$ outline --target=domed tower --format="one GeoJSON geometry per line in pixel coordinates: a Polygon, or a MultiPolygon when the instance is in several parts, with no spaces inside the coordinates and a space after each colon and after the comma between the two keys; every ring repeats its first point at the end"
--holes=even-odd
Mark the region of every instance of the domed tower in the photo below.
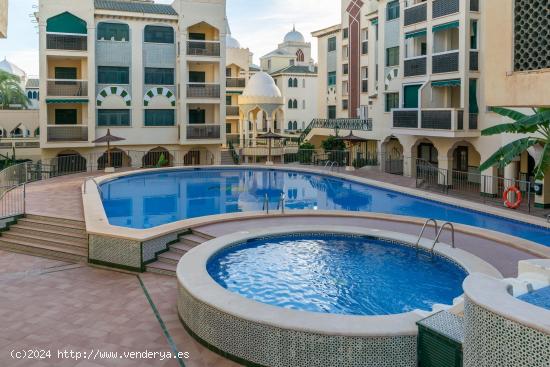
{"type": "Polygon", "coordinates": [[[10,62],[6,59],[4,59],[4,60],[0,62],[0,70],[2,70],[8,73],[16,76],[20,79],[20,83],[23,89],[24,89],[25,85],[27,81],[27,74],[20,68],[16,65],[10,62]]]}

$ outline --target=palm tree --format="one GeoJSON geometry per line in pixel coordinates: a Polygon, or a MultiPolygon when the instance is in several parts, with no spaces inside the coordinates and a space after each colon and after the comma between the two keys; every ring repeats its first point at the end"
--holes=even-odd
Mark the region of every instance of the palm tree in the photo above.
{"type": "Polygon", "coordinates": [[[27,108],[30,102],[25,93],[21,87],[21,81],[19,77],[2,70],[0,70],[0,109],[8,109],[10,105],[14,104],[22,106],[22,108],[27,108]]]}
{"type": "Polygon", "coordinates": [[[495,166],[502,168],[508,165],[518,156],[530,148],[543,149],[540,160],[535,167],[534,173],[536,180],[542,180],[545,174],[550,168],[550,108],[533,108],[534,114],[528,115],[512,110],[504,108],[492,108],[491,110],[500,115],[511,119],[514,122],[501,124],[491,127],[482,131],[482,136],[489,136],[506,133],[515,134],[522,134],[527,135],[502,147],[480,166],[480,170],[483,171],[491,167],[495,166]]]}

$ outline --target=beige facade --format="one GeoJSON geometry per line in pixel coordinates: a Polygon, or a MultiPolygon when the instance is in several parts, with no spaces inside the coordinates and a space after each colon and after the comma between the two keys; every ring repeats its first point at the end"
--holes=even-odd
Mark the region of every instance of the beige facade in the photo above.
{"type": "Polygon", "coordinates": [[[34,161],[40,159],[41,154],[39,142],[40,131],[39,128],[39,111],[30,109],[24,110],[0,110],[0,154],[11,157],[15,152],[15,158],[19,160],[24,160],[29,159],[34,161]]]}
{"type": "Polygon", "coordinates": [[[102,153],[106,147],[92,143],[110,129],[112,134],[127,139],[118,144],[121,149],[147,151],[154,148],[168,150],[183,154],[192,152],[193,157],[200,157],[199,152],[207,152],[218,159],[220,148],[225,139],[226,102],[225,95],[226,23],[225,0],[198,1],[188,0],[175,0],[172,5],[155,4],[151,1],[119,1],[115,4],[89,0],[73,2],[47,0],[40,2],[38,15],[40,35],[40,72],[43,77],[40,81],[40,107],[41,145],[44,157],[49,158],[68,151],[80,153],[102,153]]]}
{"type": "Polygon", "coordinates": [[[0,0],[0,38],[5,38],[7,37],[8,17],[8,0],[0,0]]]}

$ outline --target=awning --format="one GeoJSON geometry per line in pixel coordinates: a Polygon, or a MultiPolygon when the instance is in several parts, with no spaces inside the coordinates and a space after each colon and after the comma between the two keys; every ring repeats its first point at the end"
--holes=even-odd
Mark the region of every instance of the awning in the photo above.
{"type": "Polygon", "coordinates": [[[442,31],[447,29],[458,28],[459,28],[460,23],[459,21],[455,21],[453,22],[447,23],[439,25],[433,26],[432,29],[433,32],[437,32],[442,31]]]}
{"type": "Polygon", "coordinates": [[[446,80],[434,81],[431,83],[432,87],[460,87],[461,85],[461,80],[459,79],[448,79],[450,80],[446,80]]]}
{"type": "Polygon", "coordinates": [[[378,23],[378,18],[375,18],[371,20],[372,25],[377,25],[378,23]]]}
{"type": "Polygon", "coordinates": [[[420,30],[411,32],[405,34],[405,39],[409,39],[414,38],[425,36],[427,35],[427,31],[426,29],[422,29],[424,30],[420,30]]]}
{"type": "Polygon", "coordinates": [[[242,95],[243,92],[241,91],[231,91],[227,90],[226,93],[226,94],[231,95],[242,95]]]}
{"type": "Polygon", "coordinates": [[[85,104],[89,103],[89,100],[87,99],[56,99],[50,98],[52,99],[46,99],[46,103],[49,104],[85,104]]]}

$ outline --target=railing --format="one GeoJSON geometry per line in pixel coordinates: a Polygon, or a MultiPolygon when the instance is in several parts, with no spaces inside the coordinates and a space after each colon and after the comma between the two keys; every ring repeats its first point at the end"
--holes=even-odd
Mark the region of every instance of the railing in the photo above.
{"type": "Polygon", "coordinates": [[[220,135],[221,129],[220,125],[214,125],[203,124],[199,125],[188,125],[187,128],[187,136],[186,136],[188,140],[213,139],[220,139],[220,135]]]}
{"type": "Polygon", "coordinates": [[[220,57],[220,41],[210,41],[192,40],[187,42],[187,55],[192,56],[203,56],[220,57]]]}
{"type": "Polygon", "coordinates": [[[240,134],[226,134],[226,144],[229,145],[239,146],[240,144],[240,134]]]}
{"type": "Polygon", "coordinates": [[[470,51],[470,71],[479,71],[479,52],[477,51],[470,51]]]}
{"type": "Polygon", "coordinates": [[[301,134],[299,140],[304,141],[307,136],[313,128],[336,129],[353,130],[368,131],[372,131],[373,122],[372,119],[365,119],[367,120],[359,119],[314,119],[304,130],[301,134]]]}
{"type": "Polygon", "coordinates": [[[88,141],[88,125],[47,125],[47,142],[81,142],[88,141]]]}
{"type": "Polygon", "coordinates": [[[426,75],[427,71],[427,56],[421,56],[419,57],[410,58],[404,60],[404,77],[426,75]]]}
{"type": "Polygon", "coordinates": [[[448,191],[448,186],[447,182],[448,176],[448,171],[440,168],[436,165],[421,159],[416,159],[416,188],[424,188],[426,189],[435,188],[445,193],[449,192],[448,191]]]}
{"type": "Polygon", "coordinates": [[[0,189],[2,193],[0,196],[0,220],[2,220],[19,216],[25,214],[26,184],[23,184],[15,186],[11,186],[5,187],[0,189]]]}
{"type": "Polygon", "coordinates": [[[80,51],[87,51],[87,35],[78,36],[78,35],[52,34],[47,34],[46,39],[46,45],[47,49],[61,50],[80,51]]]}
{"type": "Polygon", "coordinates": [[[453,50],[452,51],[448,51],[436,54],[433,55],[432,60],[432,72],[435,74],[440,73],[457,72],[459,69],[459,51],[453,50]]]}
{"type": "Polygon", "coordinates": [[[436,18],[456,13],[458,13],[460,9],[460,0],[434,0],[432,4],[432,18],[436,18]]]}
{"type": "Polygon", "coordinates": [[[47,82],[47,96],[56,96],[75,97],[88,96],[88,82],[83,80],[76,80],[54,79],[49,79],[47,82]]]}
{"type": "Polygon", "coordinates": [[[418,128],[419,124],[419,109],[393,109],[392,112],[393,128],[418,128]]]}
{"type": "Polygon", "coordinates": [[[406,26],[425,21],[427,20],[427,3],[423,2],[425,3],[420,3],[413,6],[409,7],[404,10],[404,25],[406,26]]]}
{"type": "Polygon", "coordinates": [[[226,86],[229,88],[244,88],[246,83],[246,79],[244,78],[227,78],[226,81],[226,86]]]}
{"type": "Polygon", "coordinates": [[[187,98],[220,98],[220,84],[193,83],[189,83],[187,86],[187,98]]]}
{"type": "Polygon", "coordinates": [[[421,110],[421,128],[426,129],[451,130],[453,125],[453,110],[447,109],[449,110],[421,110]]]}
{"type": "Polygon", "coordinates": [[[226,115],[229,116],[239,116],[239,107],[237,106],[228,106],[230,105],[226,106],[226,115]]]}

